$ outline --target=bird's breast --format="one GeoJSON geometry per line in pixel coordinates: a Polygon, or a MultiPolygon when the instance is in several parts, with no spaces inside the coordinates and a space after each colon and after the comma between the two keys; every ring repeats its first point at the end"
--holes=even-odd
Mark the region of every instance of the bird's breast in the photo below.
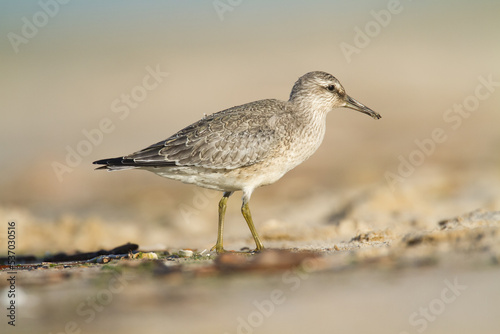
{"type": "Polygon", "coordinates": [[[300,120],[300,126],[295,126],[293,131],[288,131],[288,138],[284,139],[286,144],[282,145],[280,155],[288,162],[290,169],[295,167],[306,160],[318,149],[322,142],[325,134],[326,126],[326,117],[318,117],[314,118],[310,118],[305,120],[300,120]]]}

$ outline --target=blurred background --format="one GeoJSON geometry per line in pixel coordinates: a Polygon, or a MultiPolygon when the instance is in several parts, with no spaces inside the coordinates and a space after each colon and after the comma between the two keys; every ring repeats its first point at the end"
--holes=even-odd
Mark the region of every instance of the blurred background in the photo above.
{"type": "MultiPolygon", "coordinates": [[[[91,332],[95,333],[151,331],[205,333],[351,332],[410,333],[496,333],[498,329],[498,265],[500,257],[498,221],[456,219],[457,228],[442,231],[438,222],[478,209],[500,211],[500,2],[494,0],[464,1],[265,1],[223,0],[201,1],[113,1],[13,0],[0,2],[0,169],[0,245],[5,245],[8,220],[17,222],[16,253],[42,256],[47,253],[106,250],[131,241],[143,250],[209,249],[216,241],[217,204],[222,194],[173,181],[142,171],[107,172],[94,170],[94,160],[129,154],[164,139],[205,115],[266,97],[286,100],[296,79],[309,71],[327,71],[338,78],[351,96],[383,115],[379,122],[349,109],[338,109],[328,115],[326,136],[320,149],[310,159],[274,184],[254,191],[251,203],[253,219],[266,247],[316,249],[331,269],[297,278],[301,272],[258,273],[197,277],[189,271],[200,262],[169,272],[169,262],[116,261],[105,266],[62,267],[19,272],[17,290],[18,332],[91,332]],[[285,300],[259,327],[242,330],[241,321],[256,313],[256,304],[269,300],[275,291],[283,291],[285,300]],[[451,282],[462,287],[454,303],[441,301],[451,282]],[[429,322],[412,316],[426,307],[440,316],[429,322]],[[109,292],[115,279],[125,282],[126,289],[109,292]],[[101,297],[93,312],[88,304],[101,297]],[[154,274],[160,264],[164,274],[154,274]]],[[[241,213],[238,192],[228,202],[224,246],[233,250],[254,245],[241,213]]],[[[7,281],[3,279],[1,303],[7,306],[7,281]]]]}
{"type": "MultiPolygon", "coordinates": [[[[108,173],[94,170],[93,160],[129,154],[166,138],[207,114],[258,99],[275,98],[286,100],[296,79],[309,71],[322,70],[336,75],[351,96],[383,115],[379,122],[348,109],[337,109],[329,115],[325,140],[316,154],[277,183],[254,192],[251,206],[256,224],[271,245],[283,246],[295,236],[331,224],[339,226],[327,238],[349,238],[366,226],[385,228],[405,220],[424,224],[479,208],[499,209],[500,97],[500,4],[496,1],[401,1],[399,5],[389,1],[204,1],[71,1],[66,4],[47,0],[43,1],[1,1],[0,6],[0,108],[1,112],[0,213],[1,221],[16,220],[19,230],[17,251],[38,253],[108,248],[129,241],[151,249],[182,247],[202,249],[212,246],[216,237],[217,203],[221,194],[137,171],[108,173]],[[352,216],[345,214],[351,202],[359,209],[366,197],[377,198],[352,216]],[[350,219],[352,228],[341,229],[342,219],[350,219]]],[[[239,212],[240,202],[237,193],[229,202],[226,242],[234,248],[251,244],[250,235],[239,212]]],[[[314,245],[321,237],[312,233],[303,244],[314,245]]]]}

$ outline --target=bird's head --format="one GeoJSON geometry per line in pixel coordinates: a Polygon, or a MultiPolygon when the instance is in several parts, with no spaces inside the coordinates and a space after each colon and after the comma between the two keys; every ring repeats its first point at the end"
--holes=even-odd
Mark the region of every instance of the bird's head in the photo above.
{"type": "Polygon", "coordinates": [[[296,81],[291,92],[289,102],[300,105],[307,108],[312,108],[317,111],[328,112],[334,109],[344,107],[359,111],[377,119],[382,118],[379,114],[347,95],[344,88],[334,76],[325,72],[316,71],[305,74],[296,81]]]}

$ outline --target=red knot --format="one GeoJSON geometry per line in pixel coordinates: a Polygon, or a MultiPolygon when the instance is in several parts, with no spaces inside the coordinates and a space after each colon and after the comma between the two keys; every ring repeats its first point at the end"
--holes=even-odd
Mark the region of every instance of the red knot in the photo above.
{"type": "Polygon", "coordinates": [[[95,161],[94,164],[105,165],[98,168],[110,171],[130,169],[143,169],[164,177],[224,192],[218,207],[219,212],[217,241],[212,249],[219,253],[224,252],[223,243],[223,231],[227,199],[236,191],[243,191],[241,212],[248,225],[256,244],[256,252],[264,248],[255,228],[249,208],[250,197],[256,188],[274,183],[286,173],[306,160],[318,149],[324,137],[326,126],[326,115],[333,109],[344,107],[356,110],[377,119],[382,118],[379,114],[347,95],[344,88],[336,78],[326,72],[316,71],[307,73],[298,79],[293,87],[288,102],[272,99],[261,100],[230,108],[207,116],[181,130],[165,140],[126,156],[95,161]]]}

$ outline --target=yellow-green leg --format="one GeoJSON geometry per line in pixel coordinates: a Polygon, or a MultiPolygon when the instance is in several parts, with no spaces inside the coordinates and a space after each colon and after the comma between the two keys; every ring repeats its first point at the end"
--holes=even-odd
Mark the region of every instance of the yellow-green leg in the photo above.
{"type": "Polygon", "coordinates": [[[249,207],[248,202],[249,201],[244,198],[243,200],[243,204],[241,210],[242,213],[247,223],[256,244],[256,248],[255,251],[260,251],[264,249],[264,247],[258,235],[252,220],[251,213],[249,207]]]}
{"type": "Polygon", "coordinates": [[[218,220],[218,234],[216,244],[215,246],[211,248],[211,251],[215,250],[218,254],[225,252],[224,248],[223,247],[223,236],[224,222],[226,209],[227,205],[226,204],[228,199],[232,194],[234,192],[224,192],[223,196],[219,203],[218,208],[219,217],[218,220]]]}

